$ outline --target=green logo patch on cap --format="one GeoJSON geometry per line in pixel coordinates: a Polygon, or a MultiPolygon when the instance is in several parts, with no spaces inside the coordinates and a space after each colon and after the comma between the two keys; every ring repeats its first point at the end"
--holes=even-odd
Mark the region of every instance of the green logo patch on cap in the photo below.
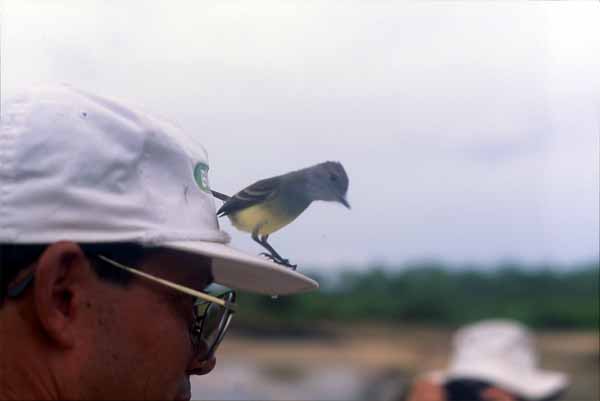
{"type": "Polygon", "coordinates": [[[210,188],[208,178],[208,174],[209,166],[202,162],[198,162],[194,168],[194,177],[195,181],[200,189],[205,192],[210,193],[210,188]]]}

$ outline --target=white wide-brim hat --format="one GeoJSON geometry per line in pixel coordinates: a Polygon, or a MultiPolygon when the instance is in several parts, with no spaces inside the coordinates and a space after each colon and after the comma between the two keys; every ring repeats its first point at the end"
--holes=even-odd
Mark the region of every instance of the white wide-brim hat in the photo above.
{"type": "Polygon", "coordinates": [[[43,244],[65,240],[84,243],[133,242],[152,247],[164,247],[213,258],[213,274],[216,283],[232,288],[272,295],[282,295],[309,291],[318,288],[317,282],[299,273],[260,257],[245,253],[228,245],[229,236],[219,228],[208,176],[210,166],[206,152],[200,144],[205,136],[220,134],[201,132],[186,133],[172,122],[140,112],[121,103],[64,85],[47,85],[24,91],[2,102],[0,141],[0,244],[43,244]]]}
{"type": "Polygon", "coordinates": [[[569,383],[567,375],[561,372],[544,370],[537,367],[537,357],[532,338],[527,329],[520,324],[509,320],[494,319],[483,321],[464,327],[457,332],[453,340],[453,350],[449,366],[446,370],[433,371],[427,376],[437,382],[442,383],[460,379],[470,379],[486,381],[527,399],[533,400],[545,398],[565,389],[569,383]]]}

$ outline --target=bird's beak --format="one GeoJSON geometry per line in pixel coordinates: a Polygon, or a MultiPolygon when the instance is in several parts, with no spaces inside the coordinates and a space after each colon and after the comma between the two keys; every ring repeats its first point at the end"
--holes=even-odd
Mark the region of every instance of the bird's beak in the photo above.
{"type": "Polygon", "coordinates": [[[351,207],[350,205],[344,196],[340,196],[339,198],[339,202],[345,206],[346,208],[351,209],[351,207]]]}

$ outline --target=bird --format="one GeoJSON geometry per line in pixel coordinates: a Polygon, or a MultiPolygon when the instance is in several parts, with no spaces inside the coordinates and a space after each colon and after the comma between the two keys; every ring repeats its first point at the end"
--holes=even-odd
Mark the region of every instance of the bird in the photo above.
{"type": "Polygon", "coordinates": [[[228,216],[233,226],[242,231],[251,233],[252,239],[268,251],[260,254],[275,262],[296,271],[297,266],[290,263],[288,259],[283,258],[268,242],[269,236],[294,221],[313,201],[320,200],[340,203],[347,208],[351,208],[347,200],[347,193],[349,185],[349,179],[344,168],[340,162],[328,161],[316,165],[277,176],[260,180],[243,189],[232,196],[228,196],[215,190],[211,190],[213,196],[224,202],[217,212],[218,217],[228,216]]]}

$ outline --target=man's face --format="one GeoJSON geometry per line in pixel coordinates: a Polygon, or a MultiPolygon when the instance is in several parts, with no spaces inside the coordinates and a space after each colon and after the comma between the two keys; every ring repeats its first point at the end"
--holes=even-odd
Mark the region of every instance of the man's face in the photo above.
{"type": "MultiPolygon", "coordinates": [[[[194,374],[206,374],[214,368],[215,358],[202,360],[194,354],[189,332],[192,319],[193,298],[169,288],[135,277],[126,288],[99,279],[95,282],[85,305],[89,310],[90,339],[82,339],[88,350],[84,369],[81,373],[81,383],[87,387],[85,392],[101,398],[136,399],[190,399],[189,375],[194,374]]],[[[198,258],[183,253],[162,251],[151,256],[138,268],[152,275],[199,290],[208,286],[211,277],[209,264],[199,265],[198,258]]]]}

